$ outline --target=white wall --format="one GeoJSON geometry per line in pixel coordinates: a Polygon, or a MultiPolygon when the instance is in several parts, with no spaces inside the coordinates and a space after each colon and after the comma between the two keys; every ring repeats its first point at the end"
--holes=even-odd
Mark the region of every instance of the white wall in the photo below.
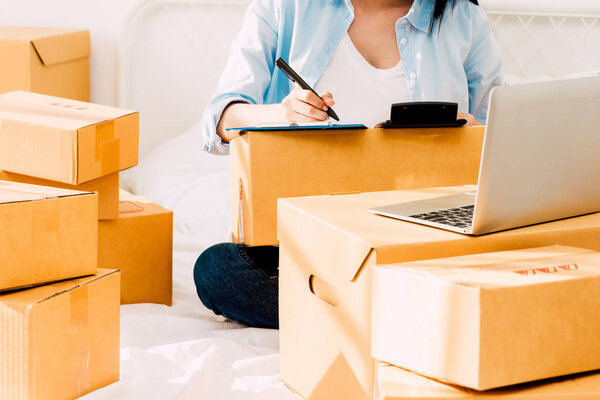
{"type": "Polygon", "coordinates": [[[0,25],[27,26],[40,26],[77,29],[87,29],[91,31],[91,43],[92,47],[90,72],[91,76],[91,101],[102,104],[111,105],[116,105],[117,97],[117,45],[123,19],[135,0],[0,0],[0,25]]]}

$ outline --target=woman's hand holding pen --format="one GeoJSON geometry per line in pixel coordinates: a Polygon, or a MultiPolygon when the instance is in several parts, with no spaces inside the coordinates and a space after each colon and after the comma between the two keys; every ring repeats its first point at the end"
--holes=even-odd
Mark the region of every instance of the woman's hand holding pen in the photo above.
{"type": "Polygon", "coordinates": [[[329,92],[322,93],[320,98],[311,91],[302,89],[296,87],[291,91],[289,95],[284,98],[281,104],[283,111],[284,120],[288,122],[308,122],[325,121],[330,117],[327,113],[328,108],[334,105],[333,95],[329,92]]]}

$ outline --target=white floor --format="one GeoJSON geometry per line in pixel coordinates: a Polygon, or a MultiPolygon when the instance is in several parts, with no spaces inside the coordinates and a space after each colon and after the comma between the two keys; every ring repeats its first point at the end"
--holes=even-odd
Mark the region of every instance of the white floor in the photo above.
{"type": "Polygon", "coordinates": [[[149,399],[167,400],[171,399],[218,400],[252,399],[271,400],[293,400],[298,399],[282,382],[279,376],[278,330],[247,328],[215,316],[204,307],[196,296],[192,276],[193,265],[199,251],[189,244],[195,240],[191,235],[176,234],[174,257],[174,305],[170,307],[150,304],[129,305],[121,306],[121,381],[82,397],[86,400],[149,399]]]}

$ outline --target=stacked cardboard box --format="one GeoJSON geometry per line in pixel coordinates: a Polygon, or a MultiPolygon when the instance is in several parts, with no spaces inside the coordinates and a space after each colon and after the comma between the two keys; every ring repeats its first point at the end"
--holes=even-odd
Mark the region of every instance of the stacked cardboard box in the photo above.
{"type": "MultiPolygon", "coordinates": [[[[281,372],[284,382],[303,397],[312,400],[337,398],[367,400],[373,397],[376,362],[372,355],[372,278],[376,265],[414,261],[561,244],[600,251],[600,214],[594,214],[475,237],[450,232],[372,215],[367,210],[373,207],[471,190],[473,186],[280,199],[278,209],[278,237],[280,244],[280,330],[281,372]]],[[[439,347],[442,340],[454,337],[444,335],[453,325],[476,336],[478,330],[468,330],[469,326],[475,324],[477,310],[465,308],[447,325],[434,325],[428,311],[420,308],[419,321],[394,321],[394,328],[387,327],[386,345],[410,334],[420,340],[439,347]]],[[[570,311],[584,333],[576,334],[566,326],[562,333],[567,335],[566,343],[576,338],[591,347],[598,332],[598,318],[589,315],[598,309],[596,294],[583,307],[588,307],[585,313],[570,311]],[[586,326],[585,317],[592,324],[586,326]]],[[[529,375],[523,375],[522,379],[537,379],[557,373],[570,373],[595,367],[594,353],[590,351],[590,357],[561,367],[555,365],[545,366],[529,375]]],[[[433,279],[431,284],[436,290],[412,290],[408,294],[427,298],[422,307],[435,299],[430,307],[438,306],[437,315],[451,306],[440,298],[440,279],[433,279]]],[[[577,284],[590,290],[581,293],[589,295],[597,285],[590,279],[581,280],[566,278],[548,284],[562,293],[558,296],[564,300],[564,285],[574,285],[569,292],[573,293],[577,284]]],[[[496,307],[501,322],[507,322],[514,313],[513,308],[494,298],[492,293],[490,302],[480,306],[496,307]]],[[[470,349],[464,356],[478,354],[480,345],[463,338],[455,343],[460,350],[470,349]]],[[[551,307],[540,307],[544,314],[534,317],[540,326],[551,327],[551,307]]],[[[479,320],[488,324],[480,334],[496,332],[506,339],[506,330],[495,329],[494,317],[479,320]]],[[[424,353],[439,356],[438,349],[430,353],[425,349],[414,358],[428,366],[424,353]]],[[[494,384],[519,381],[515,377],[506,375],[499,378],[494,384]]],[[[412,349],[406,357],[419,351],[408,342],[401,345],[412,349]]],[[[493,366],[504,370],[503,360],[514,362],[506,357],[493,366]]],[[[397,310],[389,310],[384,317],[393,319],[397,310]]],[[[458,306],[469,302],[467,298],[457,297],[458,306]]],[[[389,295],[401,295],[400,291],[390,288],[389,295]]],[[[457,361],[453,360],[446,368],[453,371],[457,361]]],[[[513,300],[523,303],[526,299],[512,296],[513,300]]],[[[534,290],[544,285],[530,285],[527,289],[534,290]]],[[[577,356],[584,351],[576,345],[577,356]]],[[[436,372],[436,376],[445,379],[449,377],[436,372]]],[[[549,295],[547,300],[552,306],[554,301],[549,295]]],[[[566,352],[563,346],[556,354],[566,352]]],[[[507,288],[496,293],[509,293],[507,288]]],[[[545,331],[544,337],[554,337],[545,331]]],[[[479,366],[471,366],[470,373],[479,366]]]]}
{"type": "Polygon", "coordinates": [[[121,304],[142,303],[156,303],[168,305],[172,305],[172,233],[173,219],[172,212],[137,196],[120,191],[119,216],[115,220],[99,222],[99,267],[106,268],[117,265],[122,271],[121,304]]]}
{"type": "Polygon", "coordinates": [[[480,391],[565,375],[600,369],[600,291],[600,253],[589,250],[557,246],[395,264],[375,267],[373,279],[372,355],[376,358],[432,378],[480,391]]]}
{"type": "Polygon", "coordinates": [[[23,90],[82,101],[89,101],[90,90],[89,77],[90,37],[89,31],[77,31],[62,29],[44,28],[8,27],[0,27],[0,86],[0,93],[16,90],[23,90]]]}
{"type": "Polygon", "coordinates": [[[21,91],[16,91],[0,95],[0,170],[0,179],[75,190],[96,191],[99,197],[98,265],[105,268],[120,268],[122,272],[122,304],[149,302],[172,305],[172,212],[140,199],[119,200],[119,171],[136,165],[138,161],[139,116],[137,112],[21,91]]]}
{"type": "Polygon", "coordinates": [[[119,379],[119,270],[97,270],[98,207],[96,194],[4,181],[0,182],[0,283],[0,399],[62,399],[75,398],[119,379]]]}

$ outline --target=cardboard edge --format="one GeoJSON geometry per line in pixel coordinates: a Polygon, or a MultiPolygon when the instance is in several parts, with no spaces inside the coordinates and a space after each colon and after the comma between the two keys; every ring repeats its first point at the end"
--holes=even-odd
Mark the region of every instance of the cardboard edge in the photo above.
{"type": "MultiPolygon", "coordinates": [[[[83,287],[87,285],[115,274],[120,274],[122,271],[119,269],[98,269],[98,273],[95,275],[88,275],[88,277],[94,277],[81,283],[74,283],[72,287],[64,289],[46,297],[37,301],[35,304],[39,304],[61,295],[72,291],[78,288],[83,287]]],[[[61,282],[67,282],[72,279],[67,279],[50,283],[49,284],[53,284],[61,282]]],[[[79,279],[86,278],[85,277],[75,278],[79,279]]]]}

